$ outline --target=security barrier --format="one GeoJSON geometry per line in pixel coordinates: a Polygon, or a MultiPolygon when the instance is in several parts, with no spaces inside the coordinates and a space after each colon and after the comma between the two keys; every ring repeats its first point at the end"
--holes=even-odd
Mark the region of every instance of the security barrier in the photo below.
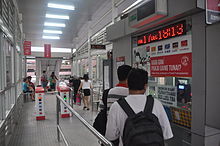
{"type": "MultiPolygon", "coordinates": [[[[70,95],[69,91],[70,93],[70,88],[65,86],[59,86],[58,89],[58,91],[63,100],[67,103],[70,104],[70,95]]],[[[61,103],[60,107],[61,105],[61,116],[62,118],[66,118],[70,117],[70,112],[65,105],[61,103]]]]}
{"type": "Polygon", "coordinates": [[[45,96],[44,91],[45,93],[44,88],[40,87],[37,87],[35,91],[35,110],[36,120],[45,120],[45,112],[44,101],[45,97],[43,96],[45,96]]]}

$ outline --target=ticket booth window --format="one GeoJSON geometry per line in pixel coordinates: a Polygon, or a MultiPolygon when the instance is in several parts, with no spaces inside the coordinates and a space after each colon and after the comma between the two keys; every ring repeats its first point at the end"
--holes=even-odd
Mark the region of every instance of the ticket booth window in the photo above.
{"type": "Polygon", "coordinates": [[[167,112],[168,116],[172,122],[181,126],[189,128],[191,127],[191,108],[192,94],[191,90],[192,82],[192,36],[191,31],[187,27],[190,22],[182,20],[184,21],[179,21],[148,32],[143,32],[143,34],[136,36],[132,39],[133,43],[132,55],[133,57],[133,67],[140,68],[148,71],[149,78],[148,83],[148,88],[147,93],[160,100],[167,112]]]}

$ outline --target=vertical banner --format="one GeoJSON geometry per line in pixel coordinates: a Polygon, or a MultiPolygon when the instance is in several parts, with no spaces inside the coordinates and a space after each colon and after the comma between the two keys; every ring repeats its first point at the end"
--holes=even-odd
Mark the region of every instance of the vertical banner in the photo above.
{"type": "Polygon", "coordinates": [[[51,58],[51,44],[44,44],[44,57],[47,58],[51,58]]]}
{"type": "Polygon", "coordinates": [[[220,21],[220,0],[206,0],[206,20],[207,24],[212,24],[216,22],[220,21]]]}
{"type": "Polygon", "coordinates": [[[31,41],[24,41],[23,47],[24,55],[31,55],[31,41]]]}
{"type": "Polygon", "coordinates": [[[117,57],[116,59],[116,63],[117,69],[120,65],[121,66],[125,64],[125,56],[121,56],[123,57],[117,57]]]}

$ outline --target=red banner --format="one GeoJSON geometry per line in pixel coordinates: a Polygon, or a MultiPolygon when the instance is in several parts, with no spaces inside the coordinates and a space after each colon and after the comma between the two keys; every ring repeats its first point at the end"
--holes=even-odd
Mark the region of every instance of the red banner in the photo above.
{"type": "Polygon", "coordinates": [[[31,41],[24,41],[23,47],[24,55],[31,55],[31,41]]]}
{"type": "Polygon", "coordinates": [[[186,53],[182,54],[172,55],[156,57],[152,57],[150,62],[151,62],[150,68],[151,70],[151,76],[156,77],[192,77],[192,53],[186,53]]]}
{"type": "Polygon", "coordinates": [[[44,57],[49,58],[51,58],[51,44],[44,44],[44,57]]]}

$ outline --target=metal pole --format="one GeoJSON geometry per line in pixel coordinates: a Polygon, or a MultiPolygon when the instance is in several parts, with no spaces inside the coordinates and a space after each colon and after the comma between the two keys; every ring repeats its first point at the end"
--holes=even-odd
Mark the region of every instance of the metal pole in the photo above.
{"type": "Polygon", "coordinates": [[[60,137],[59,124],[59,108],[60,102],[58,98],[56,96],[57,107],[56,107],[57,121],[57,137],[58,141],[60,141],[60,137]]]}

